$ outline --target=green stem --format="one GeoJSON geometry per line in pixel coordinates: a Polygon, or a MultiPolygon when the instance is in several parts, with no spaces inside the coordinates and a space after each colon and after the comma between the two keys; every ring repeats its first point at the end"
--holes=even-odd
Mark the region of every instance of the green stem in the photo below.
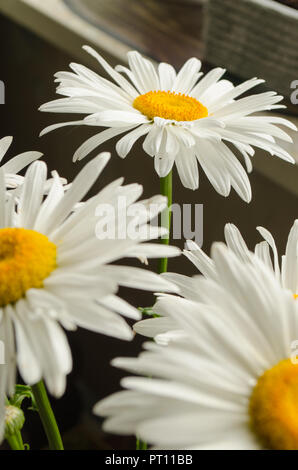
{"type": "MultiPolygon", "coordinates": [[[[168,230],[168,235],[161,238],[160,241],[162,244],[169,245],[170,240],[171,218],[171,212],[170,208],[172,205],[172,171],[165,177],[160,179],[160,191],[162,195],[167,197],[168,200],[167,209],[162,215],[162,221],[161,225],[168,230]]],[[[168,264],[168,258],[160,258],[158,265],[158,272],[159,274],[167,272],[168,264]]],[[[142,441],[137,438],[137,442],[136,449],[139,450],[147,450],[147,443],[142,441]]]]}
{"type": "Polygon", "coordinates": [[[50,450],[64,450],[63,445],[61,437],[55,417],[49,401],[45,386],[42,380],[32,387],[32,391],[35,399],[38,410],[44,429],[48,439],[49,445],[50,450]]]}
{"type": "Polygon", "coordinates": [[[21,450],[25,450],[23,441],[21,431],[17,431],[16,436],[18,440],[19,444],[21,448],[21,450]]]}
{"type": "Polygon", "coordinates": [[[137,437],[136,446],[136,450],[147,450],[148,448],[147,443],[143,441],[138,438],[137,437]]]}
{"type": "MultiPolygon", "coordinates": [[[[162,195],[167,197],[168,201],[168,210],[162,214],[162,221],[161,225],[168,230],[168,235],[161,238],[160,241],[162,244],[169,245],[170,240],[171,218],[171,210],[169,210],[172,205],[172,171],[165,177],[160,179],[160,191],[162,195]]],[[[159,274],[167,272],[168,264],[168,258],[160,258],[158,265],[158,272],[159,274]]],[[[148,448],[147,443],[137,438],[136,443],[136,450],[147,450],[148,448]]]]}
{"type": "MultiPolygon", "coordinates": [[[[161,238],[161,243],[164,244],[169,245],[170,238],[171,220],[171,212],[169,209],[172,204],[172,171],[165,177],[160,179],[160,188],[161,194],[168,198],[168,211],[161,217],[163,218],[162,222],[162,226],[168,230],[168,235],[161,238]]],[[[159,260],[158,271],[159,274],[167,272],[168,264],[168,258],[163,258],[159,260]]]]}
{"type": "Polygon", "coordinates": [[[17,433],[11,436],[7,436],[6,439],[9,445],[12,450],[24,450],[24,447],[20,431],[17,432],[17,433]]]}

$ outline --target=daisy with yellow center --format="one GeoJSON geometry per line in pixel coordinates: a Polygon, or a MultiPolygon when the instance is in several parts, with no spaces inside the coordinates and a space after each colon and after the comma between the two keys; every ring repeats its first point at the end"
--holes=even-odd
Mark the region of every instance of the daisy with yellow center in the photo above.
{"type": "Polygon", "coordinates": [[[237,157],[244,160],[247,171],[252,172],[251,158],[254,154],[254,146],[288,161],[294,163],[293,158],[277,143],[276,138],[282,141],[291,142],[292,138],[279,126],[283,126],[295,131],[296,127],[284,118],[273,116],[258,116],[257,112],[273,110],[284,107],[278,103],[283,99],[274,92],[268,92],[256,94],[242,98],[242,94],[264,82],[254,78],[236,87],[229,81],[222,78],[225,72],[223,68],[215,68],[204,76],[201,72],[201,61],[195,58],[189,59],[178,72],[170,65],[166,63],[155,65],[135,51],[128,52],[128,67],[118,65],[114,70],[93,48],[84,46],[85,50],[93,56],[110,77],[109,81],[83,66],[75,63],[70,64],[71,72],[60,72],[56,73],[57,93],[63,97],[40,106],[40,111],[63,113],[78,113],[86,116],[77,120],[52,125],[42,131],[41,135],[58,128],[70,125],[84,125],[107,128],[84,142],[74,154],[74,161],[80,160],[109,139],[124,134],[117,142],[116,149],[120,157],[125,158],[137,140],[144,137],[143,146],[144,151],[154,158],[155,169],[160,177],[166,177],[176,165],[182,183],[185,187],[195,190],[199,185],[198,163],[217,192],[224,196],[228,196],[232,187],[248,203],[251,198],[251,189],[247,174],[237,157]]]}
{"type": "Polygon", "coordinates": [[[15,387],[16,365],[25,383],[32,386],[44,379],[50,393],[59,398],[64,393],[67,374],[72,370],[72,359],[67,339],[63,329],[74,330],[79,326],[97,332],[125,340],[131,340],[134,336],[132,330],[121,315],[135,319],[140,317],[140,312],[116,295],[120,285],[148,290],[177,291],[176,287],[167,281],[160,282],[159,276],[147,270],[109,264],[123,257],[137,257],[144,258],[179,255],[179,249],[158,245],[153,249],[152,245],[143,242],[164,234],[164,230],[150,225],[150,220],[166,207],[165,197],[157,196],[147,201],[136,203],[142,192],[142,187],[137,184],[122,186],[122,179],[115,181],[84,203],[79,203],[88,192],[109,160],[110,154],[101,154],[86,165],[70,186],[64,186],[56,171],[49,186],[47,178],[47,168],[44,162],[35,162],[30,165],[21,186],[7,194],[4,170],[0,169],[0,343],[4,345],[5,364],[0,364],[0,441],[3,436],[5,396],[13,396],[15,387]],[[128,210],[118,211],[119,196],[127,201],[127,206],[134,214],[137,204],[142,204],[144,211],[134,218],[137,237],[130,238],[127,226],[131,228],[131,217],[128,210]],[[112,210],[109,220],[113,227],[121,228],[121,233],[116,230],[113,239],[105,231],[105,214],[97,210],[102,205],[112,210]]]}
{"type": "Polygon", "coordinates": [[[290,291],[283,288],[266,264],[254,255],[248,261],[239,258],[223,244],[215,244],[211,252],[215,278],[193,277],[193,286],[201,295],[200,302],[170,295],[161,296],[152,310],[166,322],[171,319],[185,333],[169,343],[167,347],[150,342],[145,345],[145,351],[137,358],[117,358],[113,364],[142,377],[127,377],[120,382],[126,390],[106,398],[95,406],[95,413],[107,418],[103,426],[106,431],[122,434],[134,434],[158,448],[171,449],[270,449],[279,450],[298,449],[298,406],[297,402],[298,384],[297,344],[298,334],[298,305],[290,291]]]}

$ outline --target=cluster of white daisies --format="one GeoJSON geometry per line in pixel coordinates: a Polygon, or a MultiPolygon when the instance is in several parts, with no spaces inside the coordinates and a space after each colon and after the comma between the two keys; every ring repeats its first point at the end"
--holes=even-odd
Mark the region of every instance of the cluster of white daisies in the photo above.
{"type": "MultiPolygon", "coordinates": [[[[104,429],[113,433],[135,435],[157,449],[298,449],[298,368],[295,353],[298,337],[298,221],[292,228],[281,267],[273,236],[264,228],[258,228],[263,239],[251,253],[238,229],[229,223],[225,229],[226,244],[214,244],[210,259],[194,242],[189,242],[185,254],[200,271],[193,278],[173,273],[158,275],[149,270],[114,264],[121,258],[135,257],[142,260],[180,255],[178,248],[149,241],[165,234],[165,229],[151,225],[151,221],[167,206],[166,197],[159,195],[142,202],[143,211],[132,217],[128,211],[113,211],[109,221],[117,235],[112,239],[105,234],[105,224],[98,224],[99,214],[96,209],[103,203],[116,208],[120,197],[125,198],[127,208],[134,208],[143,191],[139,184],[124,185],[121,177],[89,199],[84,198],[110,159],[110,154],[102,153],[88,162],[70,185],[55,171],[49,176],[38,152],[26,152],[8,161],[0,169],[0,339],[5,346],[5,364],[0,365],[0,414],[1,438],[4,430],[6,397],[14,394],[17,368],[25,383],[33,386],[43,378],[50,393],[58,398],[65,392],[67,374],[72,370],[71,352],[64,331],[80,327],[125,340],[132,340],[135,333],[151,338],[138,358],[116,358],[112,364],[135,374],[122,380],[123,390],[95,405],[94,413],[106,417],[104,429]],[[141,321],[139,310],[116,295],[120,285],[159,293],[152,310],[157,316],[136,323],[133,330],[122,317],[141,321]],[[127,232],[128,222],[138,229],[139,236],[132,239],[127,232]],[[18,175],[27,166],[25,176],[18,175]]],[[[249,178],[236,154],[243,158],[248,172],[252,170],[251,158],[256,147],[293,163],[293,159],[280,145],[280,141],[290,142],[291,138],[281,127],[296,128],[284,118],[255,114],[280,108],[281,97],[272,91],[238,98],[263,81],[254,78],[236,87],[223,77],[225,70],[217,68],[202,76],[200,60],[189,59],[177,74],[170,64],[161,63],[157,68],[137,52],[128,53],[129,68],[118,66],[114,69],[92,49],[86,47],[112,79],[108,80],[81,65],[71,64],[72,72],[57,72],[59,99],[41,106],[42,111],[86,115],[78,120],[50,126],[43,133],[68,125],[83,125],[106,128],[82,144],[73,157],[80,161],[107,140],[122,134],[116,146],[117,153],[123,158],[130,152],[136,140],[142,138],[144,151],[154,158],[154,167],[160,177],[168,176],[175,162],[183,186],[196,190],[199,185],[198,163],[218,193],[228,197],[232,186],[246,203],[252,198],[249,178]]],[[[0,139],[0,161],[11,144],[11,138],[0,139]]]]}

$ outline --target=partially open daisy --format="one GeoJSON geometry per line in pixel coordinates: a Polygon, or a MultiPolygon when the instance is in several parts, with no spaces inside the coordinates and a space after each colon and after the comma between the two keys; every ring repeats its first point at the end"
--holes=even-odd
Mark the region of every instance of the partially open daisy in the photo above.
{"type": "Polygon", "coordinates": [[[256,257],[247,262],[237,258],[233,252],[223,245],[216,245],[213,249],[212,258],[217,276],[217,281],[200,276],[197,280],[197,289],[202,291],[208,300],[206,304],[171,296],[160,297],[155,307],[158,314],[172,318],[188,336],[169,344],[166,348],[151,342],[145,345],[145,351],[137,358],[120,358],[113,361],[114,365],[142,376],[122,379],[122,386],[127,389],[107,398],[95,406],[95,412],[108,418],[103,425],[106,431],[121,434],[133,434],[159,448],[177,449],[298,449],[298,410],[297,401],[298,379],[297,350],[298,326],[298,305],[289,291],[283,288],[265,264],[256,257]]]}
{"type": "MultiPolygon", "coordinates": [[[[21,188],[6,194],[4,171],[0,170],[0,340],[5,346],[5,365],[1,365],[0,398],[3,402],[5,393],[10,395],[14,392],[16,363],[24,381],[32,386],[43,377],[50,392],[58,397],[64,392],[67,375],[72,367],[71,355],[66,337],[61,327],[71,330],[79,326],[101,333],[130,341],[134,335],[130,327],[118,313],[133,319],[139,319],[139,311],[115,295],[120,285],[149,290],[176,290],[175,286],[150,271],[137,268],[108,264],[124,257],[142,257],[177,256],[179,249],[143,242],[164,233],[162,229],[150,226],[150,220],[167,205],[165,198],[158,196],[148,201],[142,201],[143,212],[133,210],[141,204],[136,202],[142,192],[142,187],[137,184],[122,186],[122,179],[115,181],[81,205],[77,204],[88,192],[110,158],[110,154],[101,154],[84,167],[71,185],[63,186],[56,172],[48,194],[44,198],[44,188],[47,176],[47,168],[44,162],[34,162],[28,169],[21,188]],[[107,223],[117,229],[113,239],[105,232],[107,223]],[[128,230],[131,226],[139,228],[138,236],[130,238],[128,230]],[[125,200],[127,210],[118,211],[118,199],[125,200]],[[99,210],[106,207],[110,209],[108,216],[99,210]]],[[[3,429],[3,418],[0,423],[3,429]]]]}
{"type": "Polygon", "coordinates": [[[155,159],[155,168],[160,178],[168,175],[175,163],[182,183],[185,187],[195,190],[199,185],[198,162],[217,192],[224,196],[228,196],[232,186],[247,203],[251,198],[251,190],[249,180],[245,171],[230,147],[243,157],[248,171],[252,170],[251,158],[254,154],[254,146],[288,161],[294,163],[293,158],[275,142],[277,138],[291,143],[291,137],[278,126],[283,126],[296,130],[295,126],[285,119],[271,116],[255,116],[256,112],[272,110],[284,107],[278,103],[283,99],[274,92],[266,92],[245,97],[237,100],[239,96],[263,82],[255,78],[236,87],[229,81],[221,79],[226,71],[221,68],[213,69],[201,79],[201,63],[197,58],[190,58],[177,74],[170,64],[160,63],[157,70],[150,61],[134,51],[128,53],[129,68],[118,66],[114,69],[98,54],[91,47],[84,46],[85,50],[94,56],[113,81],[111,82],[79,64],[69,64],[73,72],[58,72],[55,76],[58,83],[57,93],[65,97],[42,105],[40,111],[64,113],[75,113],[88,115],[83,119],[51,125],[42,131],[41,135],[66,125],[84,125],[108,128],[88,139],[75,153],[74,160],[80,160],[104,142],[118,135],[125,134],[118,142],[116,148],[119,155],[123,158],[128,154],[137,140],[146,135],[143,144],[144,151],[155,159]]]}
{"type": "MultiPolygon", "coordinates": [[[[18,173],[35,160],[39,159],[43,155],[39,152],[33,151],[29,151],[20,154],[12,158],[3,165],[1,166],[5,173],[5,182],[8,189],[14,188],[23,183],[23,177],[20,175],[18,173]]],[[[11,136],[8,136],[0,139],[0,163],[8,151],[13,139],[11,136]]]]}
{"type": "MultiPolygon", "coordinates": [[[[279,256],[273,236],[268,230],[263,227],[257,228],[264,240],[256,245],[254,251],[256,256],[264,262],[272,272],[278,281],[285,289],[289,289],[292,293],[295,299],[298,297],[298,220],[296,220],[291,229],[288,238],[285,254],[281,256],[282,262],[280,267],[279,256]]],[[[176,339],[185,333],[180,330],[172,318],[162,318],[150,318],[136,323],[134,326],[135,331],[142,335],[155,338],[158,343],[167,345],[169,341],[176,339]]],[[[188,241],[187,245],[189,249],[184,251],[184,255],[193,263],[201,274],[210,279],[217,280],[217,274],[213,260],[193,241],[188,241]]],[[[176,285],[179,290],[180,295],[187,299],[197,301],[207,301],[203,295],[197,288],[195,279],[181,274],[173,273],[166,273],[161,276],[176,285]]],[[[241,261],[248,262],[251,258],[251,253],[238,228],[232,224],[226,224],[224,233],[227,246],[241,261]]]]}

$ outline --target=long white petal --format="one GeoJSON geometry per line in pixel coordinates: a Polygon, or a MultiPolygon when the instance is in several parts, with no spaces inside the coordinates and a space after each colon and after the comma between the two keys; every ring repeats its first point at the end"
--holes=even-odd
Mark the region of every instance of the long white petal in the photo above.
{"type": "Polygon", "coordinates": [[[139,127],[138,128],[131,131],[118,141],[116,145],[116,150],[118,154],[121,158],[125,158],[137,140],[144,135],[147,134],[151,127],[150,123],[149,125],[144,124],[139,127]]]}
{"type": "Polygon", "coordinates": [[[8,136],[1,139],[0,140],[0,163],[1,161],[5,155],[10,146],[12,142],[13,138],[12,136],[8,136]]]}

